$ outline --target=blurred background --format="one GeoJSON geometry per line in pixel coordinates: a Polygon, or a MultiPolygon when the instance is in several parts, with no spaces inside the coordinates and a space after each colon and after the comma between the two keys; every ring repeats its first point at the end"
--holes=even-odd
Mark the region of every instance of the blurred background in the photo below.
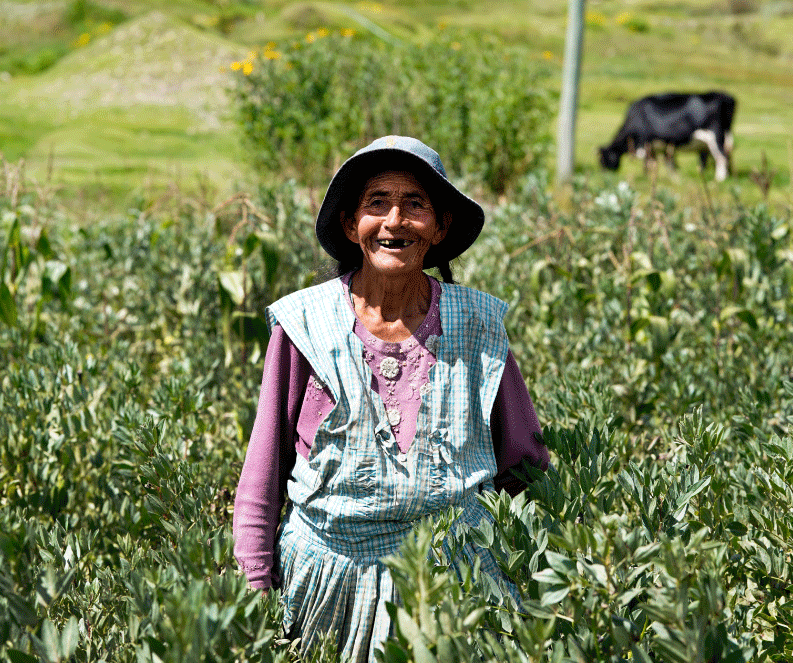
{"type": "MultiPolygon", "coordinates": [[[[517,98],[503,100],[502,108],[513,104],[515,132],[534,121],[530,143],[539,144],[544,133],[548,149],[526,161],[534,168],[543,157],[552,169],[553,139],[568,6],[556,0],[507,1],[451,0],[444,2],[282,2],[278,0],[178,0],[166,3],[149,0],[1,0],[0,5],[0,151],[7,163],[24,159],[29,176],[54,183],[100,204],[136,190],[172,186],[234,191],[269,171],[262,155],[263,132],[274,127],[251,128],[258,119],[240,110],[252,95],[272,95],[272,89],[284,90],[284,76],[262,80],[268,65],[328,66],[338,71],[340,42],[353,42],[352,49],[408,52],[444,45],[448,54],[460,56],[464,73],[450,71],[447,56],[404,64],[402,82],[409,79],[408,65],[421,68],[435,62],[434,82],[453,106],[455,90],[442,89],[469,76],[476,65],[508,79],[517,62],[529,93],[547,92],[542,116],[528,117],[540,104],[535,98],[522,118],[517,98]],[[259,75],[257,92],[240,95],[242,85],[259,75]],[[314,48],[311,62],[295,53],[314,48]],[[510,60],[497,60],[508,51],[510,60]]],[[[629,102],[644,95],[668,91],[726,90],[737,98],[733,184],[752,189],[757,178],[770,180],[770,195],[790,199],[789,174],[793,160],[793,2],[781,0],[682,0],[678,2],[590,0],[587,4],[576,147],[576,171],[597,173],[597,146],[608,144],[622,121],[629,102]]],[[[322,71],[287,102],[308,108],[322,93],[338,100],[354,82],[337,78],[334,89],[319,91],[331,70],[322,71]]],[[[330,163],[359,145],[325,126],[312,145],[331,144],[330,163]]],[[[625,160],[622,177],[645,177],[641,163],[625,160]]],[[[696,158],[680,157],[682,171],[696,174],[696,158]]],[[[388,128],[423,130],[400,117],[388,128]]],[[[297,180],[312,181],[311,164],[304,164],[297,180]]],[[[503,88],[493,84],[492,108],[498,108],[503,88]]],[[[284,165],[270,161],[269,169],[281,173],[284,165]]],[[[375,85],[369,95],[390,96],[375,85]]],[[[350,96],[349,102],[360,108],[362,96],[350,96]]],[[[426,104],[432,91],[416,101],[426,104]]],[[[481,99],[468,99],[479,109],[481,99]]],[[[271,102],[259,99],[260,109],[271,102]]]]}

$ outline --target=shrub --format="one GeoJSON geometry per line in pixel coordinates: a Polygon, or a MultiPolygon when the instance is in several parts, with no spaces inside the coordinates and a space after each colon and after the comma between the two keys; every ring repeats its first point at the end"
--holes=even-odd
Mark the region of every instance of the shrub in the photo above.
{"type": "Polygon", "coordinates": [[[310,185],[326,182],[347,155],[379,136],[389,134],[416,135],[439,151],[451,176],[474,176],[498,194],[506,190],[518,177],[542,163],[549,147],[550,95],[541,85],[542,72],[516,51],[497,41],[474,42],[471,37],[455,37],[444,32],[421,45],[379,41],[350,34],[330,34],[322,30],[309,34],[307,43],[265,49],[257,58],[233,67],[240,72],[236,91],[241,122],[256,165],[265,173],[287,173],[310,185]]]}

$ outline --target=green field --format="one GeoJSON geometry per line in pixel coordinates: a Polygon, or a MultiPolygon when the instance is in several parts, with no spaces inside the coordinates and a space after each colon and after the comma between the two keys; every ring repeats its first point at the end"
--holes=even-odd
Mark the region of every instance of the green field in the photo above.
{"type": "Polygon", "coordinates": [[[566,185],[554,185],[552,143],[565,25],[564,2],[335,2],[0,0],[0,472],[0,660],[16,663],[341,663],[332,635],[304,657],[284,629],[280,592],[251,590],[232,553],[234,495],[254,421],[268,336],[264,310],[271,302],[317,281],[332,268],[315,239],[314,222],[326,175],[358,142],[360,126],[374,132],[387,115],[445,141],[444,163],[454,160],[462,189],[482,201],[488,219],[480,237],[453,266],[456,280],[507,301],[506,332],[539,416],[553,465],[545,473],[518,467],[525,492],[479,495],[494,519],[466,528],[452,509],[418,525],[398,555],[386,559],[400,603],[388,606],[396,623],[378,663],[787,663],[793,659],[793,363],[793,2],[736,0],[593,2],[588,7],[577,143],[577,175],[566,185]],[[681,174],[644,173],[641,162],[627,160],[619,174],[601,173],[594,152],[614,135],[630,100],[653,91],[722,88],[737,96],[735,174],[722,184],[697,173],[695,156],[680,154],[681,174]],[[454,549],[472,542],[491,551],[512,586],[509,593],[474,564],[453,564],[454,549]],[[226,92],[242,80],[235,103],[226,92]]]}
{"type": "MultiPolygon", "coordinates": [[[[248,186],[251,178],[247,156],[240,148],[234,116],[224,92],[234,80],[228,65],[267,43],[289,44],[320,28],[365,31],[419,44],[445,27],[481,34],[498,34],[525,48],[525,56],[552,67],[551,86],[559,88],[567,4],[549,1],[488,3],[476,0],[428,3],[242,2],[24,2],[4,0],[0,6],[0,91],[0,150],[10,162],[25,157],[30,172],[42,180],[50,171],[54,180],[65,185],[121,193],[143,187],[174,184],[191,187],[200,179],[225,190],[248,186]]],[[[787,2],[691,2],[589,2],[587,11],[576,150],[578,171],[597,172],[596,147],[609,142],[622,120],[627,104],[637,96],[669,90],[725,89],[737,96],[735,178],[719,188],[725,192],[736,182],[751,191],[751,171],[760,169],[764,153],[774,174],[773,200],[789,205],[793,141],[793,10],[787,2]]],[[[679,160],[684,175],[696,174],[695,156],[683,154],[679,160]]],[[[641,163],[627,162],[622,177],[643,178],[641,163]]],[[[673,183],[686,191],[686,179],[673,183]]]]}

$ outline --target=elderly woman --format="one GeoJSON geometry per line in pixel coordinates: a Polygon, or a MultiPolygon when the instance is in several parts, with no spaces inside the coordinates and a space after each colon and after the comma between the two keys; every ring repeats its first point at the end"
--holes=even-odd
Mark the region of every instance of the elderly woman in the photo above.
{"type": "MultiPolygon", "coordinates": [[[[485,218],[481,207],[450,184],[438,154],[417,139],[389,135],[360,150],[342,165],[330,184],[317,219],[316,232],[320,244],[339,264],[339,278],[289,295],[267,308],[271,331],[256,419],[239,484],[234,511],[235,555],[253,587],[266,589],[281,583],[286,635],[300,638],[305,652],[321,632],[336,631],[340,653],[354,661],[369,661],[392,627],[384,604],[398,601],[390,576],[380,558],[395,552],[418,520],[454,505],[463,509],[463,520],[473,526],[490,516],[475,495],[493,489],[520,490],[508,470],[525,459],[545,470],[549,453],[536,437],[540,429],[531,399],[511,352],[502,320],[507,306],[491,295],[453,284],[448,262],[463,253],[479,235],[485,218]],[[444,284],[425,274],[429,267],[438,267],[444,284]],[[290,501],[281,521],[285,488],[290,501]]],[[[470,561],[479,554],[483,570],[497,577],[500,573],[490,553],[470,546],[464,551],[470,561]]]]}

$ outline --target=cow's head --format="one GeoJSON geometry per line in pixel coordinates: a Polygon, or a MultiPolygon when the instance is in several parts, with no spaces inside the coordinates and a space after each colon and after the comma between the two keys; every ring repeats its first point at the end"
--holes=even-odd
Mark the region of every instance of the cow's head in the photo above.
{"type": "Polygon", "coordinates": [[[611,147],[599,147],[600,159],[600,163],[603,168],[614,171],[618,170],[621,155],[619,151],[611,147]]]}

